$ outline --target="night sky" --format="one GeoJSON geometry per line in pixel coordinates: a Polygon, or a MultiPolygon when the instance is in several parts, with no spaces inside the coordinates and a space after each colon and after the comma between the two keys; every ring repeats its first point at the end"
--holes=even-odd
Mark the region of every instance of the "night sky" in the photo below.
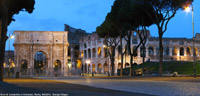
{"type": "MultiPolygon", "coordinates": [[[[98,26],[104,21],[107,14],[111,10],[111,6],[113,5],[114,0],[36,0],[35,9],[33,13],[29,14],[25,12],[20,12],[20,14],[13,17],[17,20],[14,22],[12,22],[8,28],[8,33],[13,33],[13,31],[18,30],[24,30],[43,31],[64,31],[64,24],[67,24],[75,28],[80,28],[90,33],[95,31],[97,26],[98,26]]],[[[170,21],[168,25],[168,29],[164,35],[164,37],[183,37],[192,38],[192,13],[187,13],[182,10],[179,10],[174,18],[170,21]]],[[[195,33],[200,33],[200,0],[194,0],[194,4],[193,2],[194,7],[195,33]]],[[[152,36],[158,36],[157,28],[154,24],[149,29],[151,33],[152,36]]],[[[13,44],[14,40],[11,40],[11,50],[14,50],[13,44]]],[[[8,41],[7,43],[6,50],[9,50],[8,45],[8,41]]]]}

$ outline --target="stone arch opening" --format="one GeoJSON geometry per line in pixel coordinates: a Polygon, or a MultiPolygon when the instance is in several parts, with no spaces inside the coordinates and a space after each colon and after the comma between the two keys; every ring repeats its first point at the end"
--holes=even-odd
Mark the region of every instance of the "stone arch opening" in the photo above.
{"type": "Polygon", "coordinates": [[[39,51],[35,53],[34,60],[34,73],[39,75],[43,75],[46,73],[44,73],[46,70],[47,66],[47,62],[45,61],[47,61],[46,56],[47,56],[43,51],[39,51]]]}
{"type": "Polygon", "coordinates": [[[172,49],[172,53],[175,57],[177,54],[177,49],[175,45],[172,49]]]}
{"type": "Polygon", "coordinates": [[[99,48],[98,46],[98,57],[101,57],[101,51],[102,51],[100,46],[99,48]]]}
{"type": "Polygon", "coordinates": [[[180,49],[180,56],[184,56],[184,48],[182,46],[180,49]]]}
{"type": "Polygon", "coordinates": [[[21,70],[20,69],[21,74],[27,74],[28,69],[27,71],[28,67],[28,61],[26,60],[21,60],[21,62],[20,66],[21,70]]]}
{"type": "Polygon", "coordinates": [[[87,58],[87,52],[88,51],[84,50],[84,58],[87,58]]]}
{"type": "Polygon", "coordinates": [[[83,49],[81,52],[81,58],[83,58],[84,54],[83,53],[83,49]]]}
{"type": "Polygon", "coordinates": [[[169,48],[170,47],[166,46],[164,48],[164,55],[169,56],[169,48]]]}
{"type": "Polygon", "coordinates": [[[99,73],[101,73],[102,68],[102,64],[99,63],[97,67],[98,74],[99,73]]]}
{"type": "Polygon", "coordinates": [[[150,55],[154,55],[154,50],[152,46],[149,46],[148,50],[149,54],[150,55]]]}
{"type": "Polygon", "coordinates": [[[91,58],[91,49],[88,49],[88,58],[91,58]]]}
{"type": "Polygon", "coordinates": [[[195,49],[194,55],[197,56],[198,52],[198,48],[196,46],[195,49]]]}
{"type": "Polygon", "coordinates": [[[95,64],[92,64],[92,72],[95,72],[95,64]]]}
{"type": "Polygon", "coordinates": [[[96,58],[96,49],[94,47],[92,50],[93,56],[91,57],[96,58]]]}
{"type": "Polygon", "coordinates": [[[121,63],[118,63],[118,69],[121,69],[121,63]]]}
{"type": "Polygon", "coordinates": [[[104,63],[104,72],[108,72],[108,64],[106,63],[104,63]]]}
{"type": "Polygon", "coordinates": [[[61,72],[61,66],[62,68],[61,61],[60,60],[56,60],[54,63],[54,71],[57,72],[61,72]]]}
{"type": "Polygon", "coordinates": [[[186,55],[189,56],[191,56],[191,47],[187,47],[186,51],[186,55]]]}
{"type": "Polygon", "coordinates": [[[104,57],[108,57],[108,48],[106,46],[104,49],[104,57]]]}

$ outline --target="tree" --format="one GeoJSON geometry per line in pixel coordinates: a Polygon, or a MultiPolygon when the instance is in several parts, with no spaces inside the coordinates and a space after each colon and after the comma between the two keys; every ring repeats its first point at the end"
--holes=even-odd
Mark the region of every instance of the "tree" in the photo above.
{"type": "Polygon", "coordinates": [[[162,75],[162,71],[163,57],[163,45],[162,38],[163,40],[163,35],[166,31],[167,30],[167,26],[170,20],[174,17],[177,12],[177,10],[182,9],[184,6],[185,5],[191,4],[193,1],[194,0],[140,0],[140,2],[139,3],[152,6],[155,12],[156,13],[152,16],[152,14],[151,14],[146,10],[145,10],[148,15],[148,16],[152,17],[154,16],[156,17],[151,19],[155,22],[155,23],[158,29],[159,39],[159,46],[160,54],[159,63],[160,61],[159,72],[160,76],[162,75]]]}
{"type": "Polygon", "coordinates": [[[104,44],[106,45],[106,49],[109,55],[109,56],[111,63],[111,74],[113,77],[114,73],[114,69],[115,53],[116,47],[118,46],[119,42],[118,38],[117,37],[119,36],[119,32],[116,27],[114,22],[109,18],[112,18],[112,16],[109,12],[107,16],[106,15],[106,20],[100,25],[102,26],[97,27],[97,30],[96,31],[98,35],[102,38],[104,38],[104,44]]]}
{"type": "Polygon", "coordinates": [[[35,0],[0,0],[0,22],[1,26],[0,29],[1,27],[0,34],[0,54],[1,52],[0,57],[0,81],[3,81],[3,65],[4,59],[5,47],[5,43],[7,39],[8,38],[6,34],[7,34],[7,28],[9,24],[13,21],[14,21],[13,17],[15,14],[19,14],[20,11],[27,11],[28,13],[32,13],[34,9],[35,0]]]}
{"type": "Polygon", "coordinates": [[[111,19],[116,18],[113,20],[117,21],[118,20],[122,26],[124,31],[123,32],[125,35],[124,39],[125,39],[127,43],[127,46],[126,51],[127,49],[129,56],[130,54],[130,66],[131,64],[130,73],[130,77],[132,74],[132,72],[133,58],[136,54],[137,50],[143,42],[147,42],[146,41],[147,36],[144,40],[142,31],[138,30],[140,27],[144,28],[144,27],[152,25],[154,23],[153,21],[144,10],[147,10],[151,15],[154,14],[155,14],[154,11],[153,7],[149,5],[146,5],[138,3],[138,0],[116,0],[116,3],[118,3],[118,4],[114,4],[111,11],[111,15],[112,14],[116,17],[114,17],[111,19]],[[135,31],[135,29],[140,38],[140,40],[139,44],[137,44],[135,48],[132,51],[131,44],[131,40],[133,35],[133,31],[135,31]]]}
{"type": "Polygon", "coordinates": [[[115,0],[114,4],[113,5],[110,13],[112,16],[112,18],[110,18],[114,24],[115,27],[119,33],[120,40],[120,44],[119,48],[120,46],[121,61],[121,67],[120,74],[122,77],[123,73],[123,61],[124,63],[123,59],[125,52],[123,52],[123,45],[122,40],[125,35],[125,31],[127,30],[126,24],[122,23],[124,22],[124,19],[119,16],[121,15],[119,15],[121,10],[123,10],[123,7],[127,5],[127,0],[115,0]]]}

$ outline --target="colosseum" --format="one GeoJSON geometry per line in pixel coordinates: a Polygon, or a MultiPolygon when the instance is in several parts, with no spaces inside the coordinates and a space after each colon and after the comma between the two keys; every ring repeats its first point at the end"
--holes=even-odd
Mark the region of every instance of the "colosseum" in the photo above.
{"type": "MultiPolygon", "coordinates": [[[[105,38],[101,38],[96,34],[98,33],[93,33],[88,35],[81,38],[80,39],[80,53],[82,60],[82,66],[85,71],[86,72],[91,73],[89,72],[104,73],[110,72],[111,67],[110,64],[109,57],[105,46],[103,42],[105,38]]],[[[163,61],[191,61],[193,60],[193,56],[195,56],[195,60],[199,60],[200,48],[200,35],[198,32],[194,38],[195,42],[193,48],[193,39],[191,38],[163,38],[163,43],[164,51],[163,53],[164,57],[163,61]]],[[[149,31],[149,35],[145,46],[146,48],[145,57],[145,61],[149,60],[150,61],[158,62],[159,60],[159,39],[160,38],[151,36],[149,31]]],[[[115,64],[115,73],[117,73],[117,69],[121,69],[121,58],[120,53],[116,47],[115,64]]],[[[137,56],[133,58],[133,63],[141,64],[142,62],[142,55],[141,48],[143,47],[139,47],[137,51],[137,56]]],[[[140,39],[136,33],[133,33],[131,43],[132,48],[138,44],[140,39]]],[[[128,54],[123,56],[124,60],[123,68],[130,67],[130,58],[128,54]]],[[[123,40],[123,48],[125,48],[126,44],[126,40],[123,40]]]]}

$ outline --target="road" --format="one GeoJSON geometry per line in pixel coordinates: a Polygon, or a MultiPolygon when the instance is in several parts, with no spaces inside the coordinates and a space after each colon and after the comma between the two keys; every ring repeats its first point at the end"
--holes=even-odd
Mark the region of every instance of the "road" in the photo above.
{"type": "Polygon", "coordinates": [[[0,96],[8,96],[7,94],[9,94],[9,96],[151,96],[152,95],[138,93],[121,91],[115,90],[106,89],[102,88],[98,88],[87,86],[75,84],[59,82],[50,80],[37,79],[33,79],[25,78],[18,79],[8,78],[10,79],[5,79],[5,82],[0,82],[0,96]]]}
{"type": "Polygon", "coordinates": [[[156,77],[150,78],[152,77],[142,78],[89,78],[71,77],[62,77],[58,78],[52,77],[44,77],[39,79],[43,79],[54,80],[56,81],[68,83],[72,84],[76,84],[85,85],[98,88],[102,88],[116,90],[129,92],[142,93],[154,95],[167,96],[200,96],[200,78],[184,77],[156,77]]]}

